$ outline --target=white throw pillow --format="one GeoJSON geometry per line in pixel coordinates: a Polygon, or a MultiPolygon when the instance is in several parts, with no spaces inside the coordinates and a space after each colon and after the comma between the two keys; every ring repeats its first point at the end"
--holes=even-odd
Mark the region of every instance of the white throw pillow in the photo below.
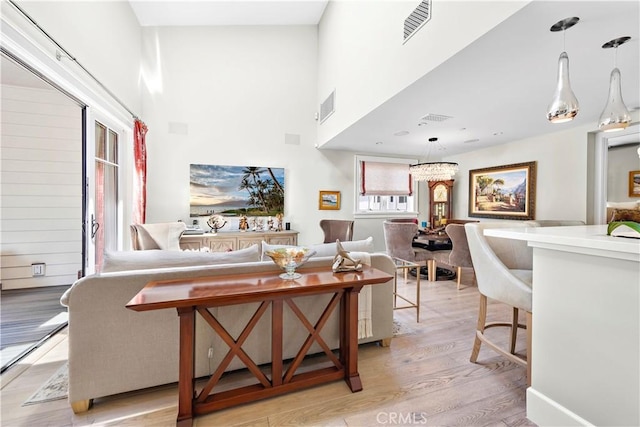
{"type": "MultiPolygon", "coordinates": [[[[344,249],[350,252],[374,252],[373,237],[368,237],[367,239],[355,241],[349,241],[341,242],[344,249]]],[[[309,246],[300,245],[316,252],[315,257],[335,256],[337,253],[337,248],[336,243],[322,243],[324,244],[307,245],[309,246]]],[[[290,245],[271,245],[263,241],[262,244],[262,261],[271,259],[264,254],[267,251],[280,248],[293,247],[290,245]]]]}
{"type": "Polygon", "coordinates": [[[226,252],[204,252],[182,251],[149,250],[143,251],[126,251],[106,252],[101,273],[121,271],[140,270],[159,268],[184,267],[189,266],[227,264],[260,261],[259,245],[255,244],[247,248],[239,250],[226,252]]]}

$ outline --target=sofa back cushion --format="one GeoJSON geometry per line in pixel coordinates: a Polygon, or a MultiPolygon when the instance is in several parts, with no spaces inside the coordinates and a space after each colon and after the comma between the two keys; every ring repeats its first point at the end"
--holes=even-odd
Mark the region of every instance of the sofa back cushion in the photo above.
{"type": "MultiPolygon", "coordinates": [[[[373,237],[369,237],[363,240],[340,242],[345,250],[351,252],[374,252],[373,237]]],[[[337,253],[337,247],[335,242],[331,243],[326,243],[310,245],[297,245],[299,246],[306,247],[316,252],[314,257],[320,257],[335,256],[337,253]]],[[[264,252],[280,248],[292,247],[287,245],[271,245],[263,241],[262,244],[262,261],[271,259],[264,252]]]]}
{"type": "Polygon", "coordinates": [[[180,267],[205,265],[231,264],[236,263],[260,261],[260,250],[259,245],[255,244],[249,247],[239,250],[227,252],[204,252],[182,251],[149,250],[141,251],[117,251],[105,253],[102,273],[122,271],[180,267]]]}

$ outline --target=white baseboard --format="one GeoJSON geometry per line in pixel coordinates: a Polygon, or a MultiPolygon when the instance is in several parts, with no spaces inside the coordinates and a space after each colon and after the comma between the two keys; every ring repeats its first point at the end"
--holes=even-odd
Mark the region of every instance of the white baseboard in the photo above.
{"type": "Polygon", "coordinates": [[[526,405],[526,415],[529,420],[540,426],[561,426],[565,427],[574,426],[593,426],[593,424],[584,419],[579,416],[545,395],[537,391],[531,387],[527,388],[526,405]]]}

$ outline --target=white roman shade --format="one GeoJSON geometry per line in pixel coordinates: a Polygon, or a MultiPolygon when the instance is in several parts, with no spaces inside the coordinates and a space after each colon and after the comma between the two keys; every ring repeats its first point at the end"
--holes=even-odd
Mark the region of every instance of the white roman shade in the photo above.
{"type": "Polygon", "coordinates": [[[384,196],[395,195],[401,195],[408,196],[412,195],[412,180],[409,171],[409,164],[401,163],[391,163],[379,162],[361,161],[361,186],[361,195],[365,196],[380,195],[384,196]]]}

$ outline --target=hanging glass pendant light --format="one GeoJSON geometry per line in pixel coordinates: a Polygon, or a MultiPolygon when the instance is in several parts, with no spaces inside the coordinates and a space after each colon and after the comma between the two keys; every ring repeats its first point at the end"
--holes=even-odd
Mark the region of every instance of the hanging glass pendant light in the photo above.
{"type": "Polygon", "coordinates": [[[547,110],[547,119],[553,123],[561,123],[572,120],[577,115],[579,108],[578,101],[570,86],[569,75],[569,59],[567,54],[564,50],[564,34],[565,30],[572,27],[579,21],[579,17],[572,17],[559,21],[550,28],[551,32],[563,31],[563,51],[559,57],[557,85],[553,98],[547,110]]]}
{"type": "Polygon", "coordinates": [[[599,119],[599,129],[606,132],[621,130],[627,127],[631,121],[631,116],[622,98],[621,85],[621,75],[617,65],[617,48],[631,38],[626,36],[609,41],[602,46],[602,48],[615,48],[615,53],[614,68],[611,73],[609,91],[607,103],[599,119]]]}

